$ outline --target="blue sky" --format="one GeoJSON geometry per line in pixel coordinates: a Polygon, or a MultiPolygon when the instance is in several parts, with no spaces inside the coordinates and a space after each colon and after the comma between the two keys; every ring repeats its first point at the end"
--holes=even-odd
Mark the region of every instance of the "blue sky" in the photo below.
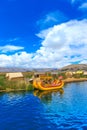
{"type": "Polygon", "coordinates": [[[87,35],[86,37],[87,31],[87,0],[31,0],[33,1],[27,0],[0,0],[0,62],[0,66],[7,67],[19,67],[38,68],[42,68],[53,67],[60,68],[67,65],[72,64],[83,63],[87,63],[86,50],[87,52],[87,35]]]}

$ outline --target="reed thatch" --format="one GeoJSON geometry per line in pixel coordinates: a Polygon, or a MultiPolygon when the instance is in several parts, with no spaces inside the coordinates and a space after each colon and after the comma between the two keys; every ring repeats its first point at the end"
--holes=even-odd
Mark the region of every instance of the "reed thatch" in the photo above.
{"type": "Polygon", "coordinates": [[[14,73],[6,73],[6,78],[10,79],[8,80],[19,79],[23,79],[24,77],[22,73],[21,72],[18,72],[14,73]]]}

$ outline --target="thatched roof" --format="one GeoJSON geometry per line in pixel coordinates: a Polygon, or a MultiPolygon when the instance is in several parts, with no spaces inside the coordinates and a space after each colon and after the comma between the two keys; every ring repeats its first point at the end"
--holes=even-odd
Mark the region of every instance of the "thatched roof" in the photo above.
{"type": "Polygon", "coordinates": [[[18,73],[6,73],[6,77],[9,79],[19,78],[23,78],[23,74],[20,72],[16,72],[18,73]]]}
{"type": "Polygon", "coordinates": [[[57,75],[59,73],[57,72],[51,72],[52,75],[57,75]]]}

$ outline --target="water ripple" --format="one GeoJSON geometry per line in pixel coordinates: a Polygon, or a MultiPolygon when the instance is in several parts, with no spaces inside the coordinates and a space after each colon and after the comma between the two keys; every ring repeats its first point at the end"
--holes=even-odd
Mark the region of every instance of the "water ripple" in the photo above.
{"type": "Polygon", "coordinates": [[[54,130],[52,129],[59,130],[69,130],[67,129],[76,130],[86,130],[87,128],[87,101],[87,82],[82,82],[80,83],[74,83],[68,84],[63,88],[64,89],[59,91],[45,92],[41,92],[37,91],[31,92],[27,92],[1,93],[0,96],[0,130],[44,130],[54,130]]]}

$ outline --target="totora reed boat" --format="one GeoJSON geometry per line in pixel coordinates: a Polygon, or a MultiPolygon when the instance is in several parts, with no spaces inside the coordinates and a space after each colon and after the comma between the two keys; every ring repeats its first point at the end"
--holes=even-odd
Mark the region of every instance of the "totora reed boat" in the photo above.
{"type": "Polygon", "coordinates": [[[35,89],[42,90],[42,91],[45,90],[50,90],[59,89],[63,87],[64,86],[64,82],[61,80],[57,80],[51,83],[46,83],[43,81],[39,79],[36,79],[33,81],[33,85],[35,89]]]}

